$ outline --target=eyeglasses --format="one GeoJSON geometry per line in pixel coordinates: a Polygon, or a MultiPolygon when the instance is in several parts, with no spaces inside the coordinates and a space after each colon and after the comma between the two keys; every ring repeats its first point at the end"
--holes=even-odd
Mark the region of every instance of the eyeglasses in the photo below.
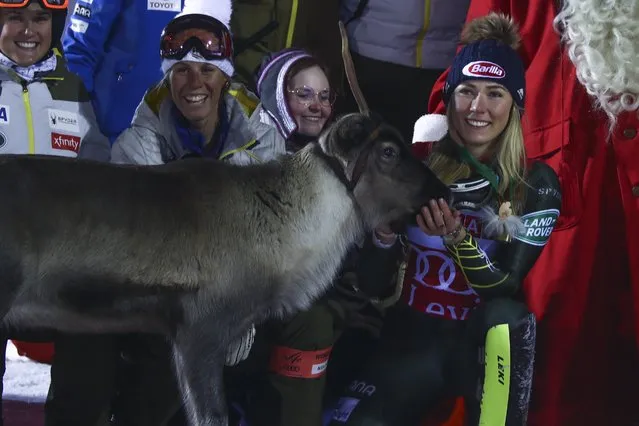
{"type": "Polygon", "coordinates": [[[305,106],[309,105],[317,98],[321,106],[329,107],[333,105],[335,101],[336,97],[335,93],[328,89],[324,89],[318,92],[311,88],[305,86],[297,88],[287,91],[295,96],[296,100],[301,104],[305,106]]]}
{"type": "MultiPolygon", "coordinates": [[[[28,6],[32,0],[0,0],[0,8],[22,8],[28,6]]],[[[69,0],[39,0],[42,5],[46,8],[51,9],[67,9],[69,0]]]]}
{"type": "Polygon", "coordinates": [[[193,49],[206,60],[233,58],[233,44],[230,32],[221,22],[207,15],[195,14],[189,14],[175,19],[168,24],[162,32],[160,46],[160,54],[162,58],[181,60],[193,49]]]}

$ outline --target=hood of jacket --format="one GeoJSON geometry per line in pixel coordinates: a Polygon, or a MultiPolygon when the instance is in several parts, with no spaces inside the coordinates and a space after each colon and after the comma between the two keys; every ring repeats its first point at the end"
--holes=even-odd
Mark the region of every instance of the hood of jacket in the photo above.
{"type": "Polygon", "coordinates": [[[308,52],[298,49],[289,49],[275,53],[265,58],[257,74],[257,93],[261,101],[263,112],[268,114],[284,139],[289,139],[291,135],[297,131],[297,125],[293,117],[290,112],[286,99],[286,79],[288,72],[293,65],[300,60],[311,56],[308,52]]]}

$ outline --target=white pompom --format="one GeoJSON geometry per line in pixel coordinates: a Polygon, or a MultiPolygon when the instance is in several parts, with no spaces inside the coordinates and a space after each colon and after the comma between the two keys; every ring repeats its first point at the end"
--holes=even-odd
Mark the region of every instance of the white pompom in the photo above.
{"type": "Polygon", "coordinates": [[[438,141],[444,137],[448,131],[447,116],[440,114],[425,114],[415,122],[412,143],[419,142],[433,142],[438,141]]]}

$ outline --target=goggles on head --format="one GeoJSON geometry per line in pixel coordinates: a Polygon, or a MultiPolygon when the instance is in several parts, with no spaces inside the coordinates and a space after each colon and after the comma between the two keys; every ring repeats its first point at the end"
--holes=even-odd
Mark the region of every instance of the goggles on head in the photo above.
{"type": "Polygon", "coordinates": [[[206,60],[225,59],[233,59],[233,46],[231,33],[221,22],[207,15],[197,14],[188,14],[175,19],[166,26],[161,35],[160,54],[163,59],[171,59],[180,60],[190,52],[194,50],[206,60]]]}
{"type": "MultiPolygon", "coordinates": [[[[67,9],[69,0],[37,0],[44,8],[53,9],[67,9]]],[[[20,8],[27,7],[31,2],[36,0],[0,0],[0,8],[20,8]]]]}

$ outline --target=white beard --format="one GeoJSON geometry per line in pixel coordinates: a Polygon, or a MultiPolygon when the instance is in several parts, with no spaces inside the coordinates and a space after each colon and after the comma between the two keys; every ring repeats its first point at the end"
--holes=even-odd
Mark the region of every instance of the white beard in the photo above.
{"type": "Polygon", "coordinates": [[[611,118],[611,125],[614,125],[617,116],[624,111],[633,111],[639,109],[639,0],[564,0],[564,8],[554,21],[563,32],[563,39],[567,46],[569,57],[576,67],[577,77],[589,94],[595,97],[596,103],[611,118]]]}

